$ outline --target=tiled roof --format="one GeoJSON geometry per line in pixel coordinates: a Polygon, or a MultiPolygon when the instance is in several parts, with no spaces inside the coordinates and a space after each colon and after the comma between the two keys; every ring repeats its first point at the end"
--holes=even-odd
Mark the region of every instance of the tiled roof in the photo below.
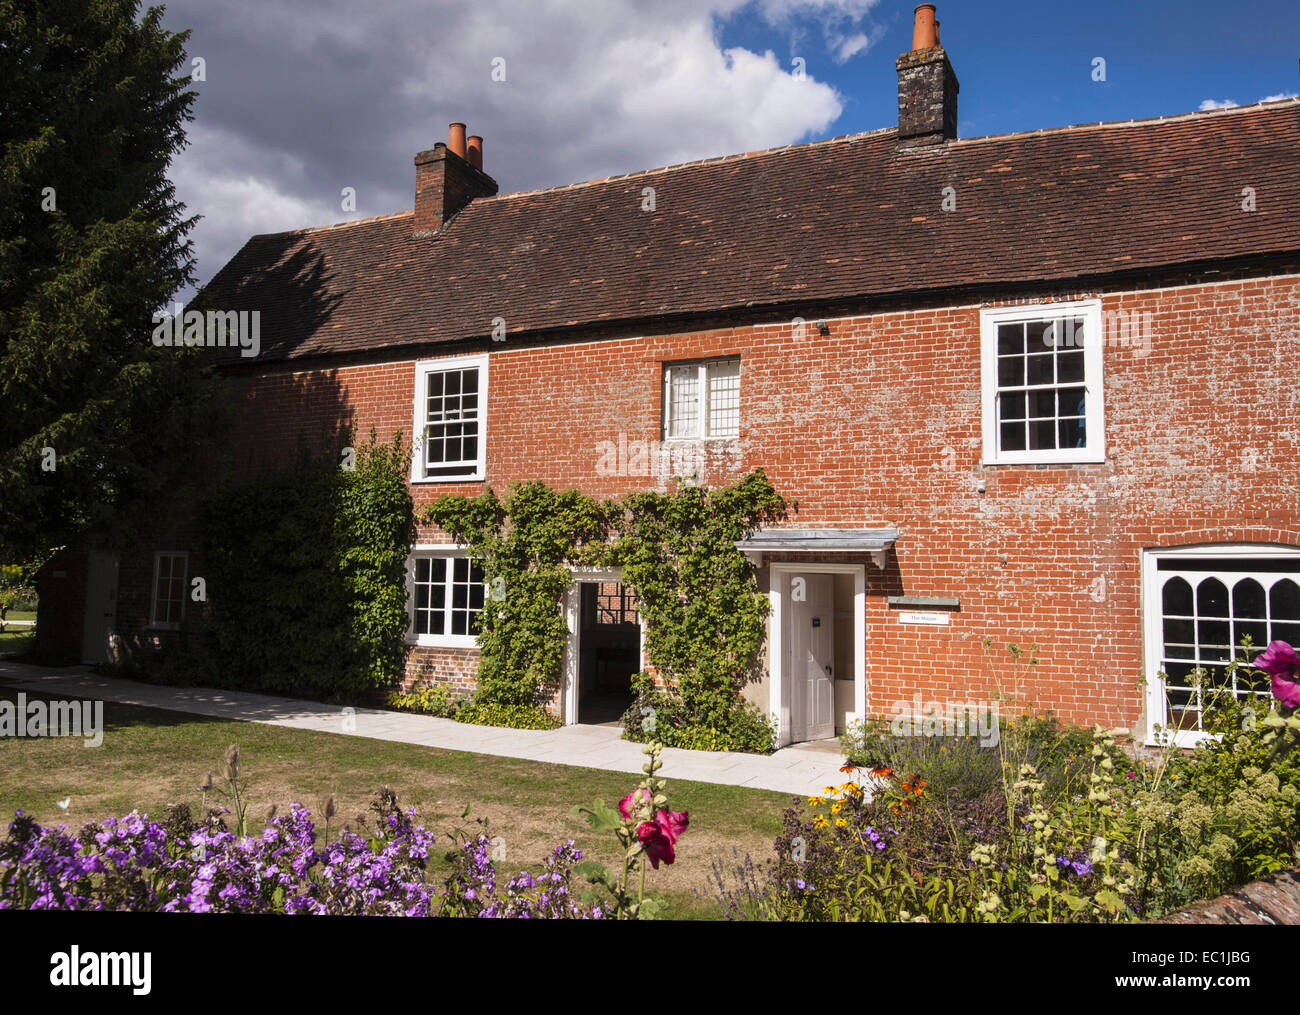
{"type": "Polygon", "coordinates": [[[837,300],[991,284],[1062,280],[1300,249],[1300,100],[1142,121],[1090,125],[954,141],[928,150],[898,153],[893,129],[682,165],[574,185],[475,200],[433,236],[412,237],[412,212],[323,228],[254,236],[213,279],[206,292],[224,308],[262,310],[262,360],[311,356],[486,336],[499,316],[511,334],[818,300],[837,300]],[[656,211],[641,211],[645,187],[654,187],[656,211]],[[1256,211],[1241,209],[1245,187],[1254,188],[1256,211]],[[957,210],[941,211],[946,187],[952,187],[957,210]]]}

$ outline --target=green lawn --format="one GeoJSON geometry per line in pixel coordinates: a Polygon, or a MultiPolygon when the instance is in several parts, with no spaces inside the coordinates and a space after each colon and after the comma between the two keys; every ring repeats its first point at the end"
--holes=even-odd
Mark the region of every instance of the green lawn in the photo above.
{"type": "MultiPolygon", "coordinates": [[[[534,867],[557,842],[572,837],[586,854],[610,865],[617,855],[612,835],[595,833],[569,809],[599,797],[612,804],[629,792],[637,780],[634,775],[459,752],[109,703],[104,706],[104,742],[94,749],[73,738],[0,739],[0,813],[6,816],[21,807],[42,822],[74,826],[137,809],[157,816],[168,803],[188,802],[198,811],[202,798],[197,786],[208,769],[218,774],[226,747],[239,745],[242,773],[247,779],[255,832],[273,803],[283,812],[296,801],[317,812],[327,793],[335,797],[338,826],[365,811],[371,794],[383,784],[394,788],[403,806],[415,806],[425,826],[440,832],[459,826],[477,831],[476,816],[489,819],[488,835],[504,838],[507,868],[534,867]],[[466,805],[471,807],[470,819],[460,820],[466,805]],[[66,812],[55,803],[70,798],[66,812]]],[[[671,809],[690,811],[690,827],[679,841],[677,863],[647,874],[647,881],[669,906],[669,915],[678,918],[709,917],[714,909],[692,893],[705,888],[711,860],[731,860],[733,846],[759,860],[769,857],[788,794],[701,783],[669,780],[667,792],[671,809]]],[[[0,683],[0,698],[14,699],[18,689],[0,683]]],[[[446,869],[440,857],[434,871],[446,869]]]]}
{"type": "Polygon", "coordinates": [[[35,627],[15,627],[11,626],[5,631],[0,633],[0,656],[11,655],[22,655],[34,647],[35,639],[35,627]]]}
{"type": "MultiPolygon", "coordinates": [[[[24,625],[20,627],[9,626],[4,632],[0,632],[0,656],[11,655],[22,655],[34,647],[34,627],[24,625]]],[[[36,621],[36,611],[16,610],[11,609],[6,615],[6,622],[18,620],[27,621],[36,621]]]]}

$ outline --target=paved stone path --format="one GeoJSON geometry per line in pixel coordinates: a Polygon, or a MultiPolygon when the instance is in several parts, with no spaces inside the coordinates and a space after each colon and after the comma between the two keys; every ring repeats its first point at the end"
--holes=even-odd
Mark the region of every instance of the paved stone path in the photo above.
{"type": "MultiPolygon", "coordinates": [[[[81,697],[293,728],[322,731],[446,749],[640,774],[644,758],[641,745],[621,740],[618,727],[574,725],[548,731],[517,730],[461,724],[452,720],[365,708],[346,711],[336,706],[246,692],[204,688],[172,688],[101,676],[82,666],[49,668],[0,659],[0,681],[55,697],[81,697]]],[[[798,795],[813,795],[842,780],[838,747],[833,741],[787,747],[769,756],[665,748],[661,777],[778,791],[798,795]]]]}

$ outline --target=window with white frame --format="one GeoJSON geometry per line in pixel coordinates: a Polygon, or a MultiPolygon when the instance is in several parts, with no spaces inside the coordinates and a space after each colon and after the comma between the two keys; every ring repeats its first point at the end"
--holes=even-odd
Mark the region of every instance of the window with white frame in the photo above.
{"type": "Polygon", "coordinates": [[[179,628],[184,612],[187,554],[183,552],[155,552],[150,619],[151,626],[159,628],[179,628]]]}
{"type": "Polygon", "coordinates": [[[739,433],[740,359],[734,357],[707,361],[666,366],[664,372],[664,439],[736,438],[739,433]]]}
{"type": "Polygon", "coordinates": [[[479,563],[462,554],[444,550],[414,552],[408,570],[410,585],[408,604],[410,619],[409,638],[419,644],[473,646],[479,631],[478,618],[483,608],[485,596],[483,573],[479,563]]]}
{"type": "Polygon", "coordinates": [[[994,308],[981,311],[983,433],[984,461],[988,464],[1096,462],[1105,461],[1102,368],[1103,329],[1100,300],[1023,307],[994,308]]]}
{"type": "Polygon", "coordinates": [[[1230,672],[1226,665],[1232,660],[1251,660],[1273,639],[1300,645],[1300,550],[1282,547],[1234,546],[1228,547],[1191,547],[1147,552],[1144,563],[1144,601],[1148,687],[1148,743],[1159,740],[1158,725],[1180,746],[1192,745],[1203,736],[1204,717],[1218,695],[1267,696],[1272,692],[1268,679],[1254,679],[1248,666],[1230,672]],[[1241,646],[1248,637],[1252,646],[1248,654],[1241,646]]]}
{"type": "Polygon", "coordinates": [[[413,460],[412,480],[417,481],[460,481],[481,479],[484,475],[488,365],[487,355],[417,362],[414,425],[417,447],[413,460]]]}

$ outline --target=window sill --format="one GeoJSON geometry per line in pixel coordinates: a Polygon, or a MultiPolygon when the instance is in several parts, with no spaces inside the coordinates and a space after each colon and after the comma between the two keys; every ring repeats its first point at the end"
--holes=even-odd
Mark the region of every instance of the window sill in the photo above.
{"type": "Polygon", "coordinates": [[[1028,456],[1016,453],[981,459],[981,467],[1005,466],[1071,465],[1076,464],[1105,464],[1107,460],[1104,452],[1081,452],[1073,455],[1028,456]]]}
{"type": "Polygon", "coordinates": [[[1150,748],[1163,748],[1171,745],[1180,749],[1191,749],[1208,742],[1222,740],[1222,734],[1211,734],[1198,731],[1183,731],[1174,733],[1170,736],[1161,736],[1149,731],[1143,745],[1150,748]]]}
{"type": "Polygon", "coordinates": [[[477,636],[442,636],[420,635],[419,636],[406,636],[405,645],[413,647],[448,648],[463,648],[478,649],[477,636]]]}
{"type": "Polygon", "coordinates": [[[448,477],[443,476],[437,477],[424,477],[413,475],[410,479],[411,484],[460,484],[484,481],[486,472],[480,471],[475,473],[462,476],[448,477]]]}

